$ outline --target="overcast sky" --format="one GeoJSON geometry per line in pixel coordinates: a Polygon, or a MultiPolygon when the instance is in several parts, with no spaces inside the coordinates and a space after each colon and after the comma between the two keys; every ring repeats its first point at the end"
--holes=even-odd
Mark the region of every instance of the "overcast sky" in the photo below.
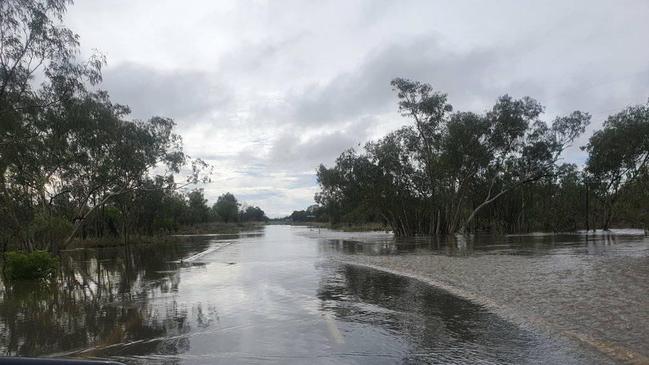
{"type": "MultiPolygon", "coordinates": [[[[430,83],[437,89],[445,92],[456,109],[484,112],[500,95],[532,96],[546,106],[547,119],[577,109],[592,113],[593,122],[587,134],[600,127],[606,116],[627,105],[646,102],[649,97],[649,1],[382,1],[342,1],[77,0],[68,13],[66,23],[81,36],[82,52],[87,55],[95,48],[108,57],[103,87],[109,91],[114,101],[131,106],[135,119],[159,115],[175,118],[188,155],[205,159],[216,167],[212,183],[203,187],[210,203],[227,190],[235,194],[241,201],[261,206],[270,216],[280,216],[311,205],[317,188],[315,170],[320,163],[330,164],[345,149],[356,146],[409,122],[397,116],[395,97],[388,84],[394,77],[406,77],[430,83]]],[[[585,155],[575,147],[566,154],[566,160],[582,164],[585,155]]],[[[586,136],[577,143],[583,146],[586,136]]]]}

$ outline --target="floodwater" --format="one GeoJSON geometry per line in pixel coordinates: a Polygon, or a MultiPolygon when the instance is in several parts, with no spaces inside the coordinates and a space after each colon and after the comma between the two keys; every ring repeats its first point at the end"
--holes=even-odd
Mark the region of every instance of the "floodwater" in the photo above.
{"type": "MultiPolygon", "coordinates": [[[[212,363],[235,364],[304,364],[393,364],[398,363],[465,364],[577,364],[610,363],[609,358],[558,337],[552,338],[539,332],[512,324],[483,307],[412,279],[343,263],[336,258],[342,255],[362,256],[411,254],[450,255],[470,255],[481,252],[473,243],[444,243],[425,241],[400,242],[384,234],[361,234],[365,244],[337,237],[335,233],[290,226],[267,226],[258,231],[234,235],[196,236],[177,244],[71,251],[63,256],[60,278],[49,284],[3,284],[0,293],[0,350],[5,355],[34,356],[63,356],[111,359],[127,363],[199,364],[212,363]]],[[[509,238],[507,242],[479,245],[489,252],[535,254],[557,249],[550,239],[530,248],[523,244],[524,239],[509,238]]],[[[566,248],[575,252],[592,250],[579,239],[566,248]]]]}
{"type": "Polygon", "coordinates": [[[301,234],[322,241],[330,250],[349,255],[387,256],[392,255],[441,255],[453,257],[472,257],[490,255],[536,256],[578,256],[582,257],[596,255],[646,257],[649,252],[649,240],[642,229],[614,229],[610,231],[583,231],[560,233],[545,233],[541,232],[525,234],[493,235],[485,234],[466,236],[461,235],[433,237],[429,236],[399,237],[383,232],[347,232],[324,229],[311,229],[301,234]]]}
{"type": "Polygon", "coordinates": [[[610,232],[578,232],[570,234],[540,234],[493,236],[486,235],[433,238],[395,239],[383,234],[352,234],[330,231],[310,235],[322,238],[324,247],[341,262],[392,272],[418,279],[485,306],[492,312],[521,326],[573,341],[607,355],[613,362],[633,364],[649,364],[649,239],[642,230],[614,230],[610,232]]]}

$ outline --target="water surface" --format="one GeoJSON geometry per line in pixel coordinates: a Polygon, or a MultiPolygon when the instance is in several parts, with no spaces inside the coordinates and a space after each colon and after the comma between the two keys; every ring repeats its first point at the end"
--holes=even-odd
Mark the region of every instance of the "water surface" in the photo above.
{"type": "Polygon", "coordinates": [[[355,255],[433,250],[430,242],[395,242],[383,234],[365,234],[363,239],[375,242],[368,246],[303,227],[268,226],[257,232],[225,236],[197,236],[177,244],[74,251],[65,254],[62,265],[64,269],[58,280],[48,285],[3,285],[0,300],[0,348],[5,355],[64,356],[108,358],[129,363],[191,364],[196,363],[297,363],[349,364],[440,363],[526,364],[541,363],[584,364],[609,361],[589,350],[515,326],[477,305],[411,279],[343,264],[330,258],[341,250],[352,250],[355,255]]]}

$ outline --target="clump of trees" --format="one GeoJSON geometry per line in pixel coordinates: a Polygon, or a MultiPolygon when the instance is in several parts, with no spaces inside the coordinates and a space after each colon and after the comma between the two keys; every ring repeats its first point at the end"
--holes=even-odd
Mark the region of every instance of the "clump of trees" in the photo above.
{"type": "Polygon", "coordinates": [[[305,210],[297,210],[292,212],[292,214],[282,219],[289,220],[293,222],[326,222],[328,219],[326,212],[321,206],[315,204],[310,206],[305,210]]]}
{"type": "Polygon", "coordinates": [[[269,220],[264,211],[260,208],[256,206],[245,206],[240,210],[239,215],[239,221],[244,222],[265,222],[269,220]]]}
{"type": "MultiPolygon", "coordinates": [[[[633,106],[611,116],[606,120],[602,129],[594,133],[585,149],[589,154],[585,174],[603,208],[602,228],[607,229],[611,226],[617,207],[622,199],[629,209],[628,205],[644,201],[644,207],[637,212],[645,221],[648,214],[649,206],[645,198],[649,190],[648,168],[649,158],[649,102],[645,105],[633,106]]],[[[644,226],[649,227],[649,223],[644,226]]]]}
{"type": "MultiPolygon", "coordinates": [[[[647,201],[647,156],[649,152],[649,120],[648,105],[632,107],[609,118],[602,130],[594,134],[586,147],[590,156],[585,169],[580,171],[576,165],[561,163],[560,156],[586,128],[590,121],[590,114],[578,111],[556,118],[550,124],[542,120],[543,106],[530,97],[516,99],[507,95],[500,97],[492,108],[484,113],[454,111],[445,94],[437,92],[428,84],[397,78],[391,83],[399,100],[399,111],[412,122],[378,140],[369,142],[362,151],[348,150],[342,153],[333,167],[320,166],[317,173],[321,190],[315,197],[333,223],[379,221],[389,224],[397,235],[438,234],[483,230],[506,232],[524,232],[534,230],[560,231],[591,227],[591,223],[607,228],[611,225],[616,203],[634,189],[641,194],[633,199],[647,201]]],[[[646,222],[646,212],[639,208],[633,215],[635,222],[646,222]]]]}
{"type": "Polygon", "coordinates": [[[234,195],[230,193],[226,193],[218,197],[217,202],[213,205],[212,210],[214,216],[217,220],[221,220],[226,223],[230,222],[234,222],[238,220],[239,216],[239,207],[240,205],[234,195]]]}
{"type": "Polygon", "coordinates": [[[185,192],[172,190],[158,189],[152,187],[121,196],[105,204],[94,212],[86,219],[78,236],[82,238],[123,238],[127,243],[130,236],[148,236],[174,233],[180,231],[184,227],[220,222],[224,223],[255,222],[263,222],[268,219],[261,208],[254,206],[247,206],[241,209],[236,199],[230,192],[220,196],[215,204],[210,207],[202,189],[195,189],[189,192],[185,192]]]}
{"type": "Polygon", "coordinates": [[[211,221],[228,223],[241,222],[264,222],[269,220],[264,211],[257,206],[245,205],[240,204],[235,196],[228,192],[218,197],[211,209],[211,221]]]}
{"type": "MultiPolygon", "coordinates": [[[[179,226],[215,220],[213,210],[208,207],[201,191],[182,193],[189,185],[209,181],[210,167],[199,159],[193,159],[183,152],[182,140],[174,131],[175,123],[172,119],[155,116],[145,120],[132,120],[128,106],[113,103],[107,92],[100,89],[101,69],[105,62],[103,56],[95,55],[86,60],[79,59],[79,37],[61,22],[69,0],[7,0],[0,3],[0,126],[0,243],[5,250],[9,244],[26,251],[45,250],[56,252],[65,247],[75,238],[122,236],[126,242],[130,234],[150,234],[173,231],[179,226]],[[186,178],[176,179],[181,173],[186,178]]],[[[259,217],[259,212],[251,210],[246,217],[259,217]]],[[[238,204],[233,215],[238,219],[238,204]]],[[[229,221],[232,217],[224,214],[224,220],[229,221]]]]}
{"type": "Polygon", "coordinates": [[[0,240],[19,244],[24,250],[47,249],[55,251],[66,246],[81,230],[89,228],[88,222],[99,216],[111,220],[119,212],[125,233],[125,224],[139,208],[135,202],[156,193],[173,197],[173,192],[188,184],[207,180],[202,173],[208,165],[183,154],[181,137],[174,133],[174,120],[156,116],[146,120],[130,120],[128,107],[113,103],[106,92],[99,88],[104,60],[102,56],[94,56],[87,60],[78,59],[78,36],[60,23],[69,1],[7,0],[0,4],[0,129],[0,220],[4,223],[0,229],[0,240]],[[184,166],[190,166],[192,171],[187,180],[179,184],[173,178],[184,166]],[[162,172],[151,173],[155,166],[162,172]]]}

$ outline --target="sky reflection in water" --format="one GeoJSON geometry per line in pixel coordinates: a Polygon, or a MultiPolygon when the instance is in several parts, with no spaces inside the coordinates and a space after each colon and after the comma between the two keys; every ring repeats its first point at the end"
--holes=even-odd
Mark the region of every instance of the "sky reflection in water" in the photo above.
{"type": "MultiPolygon", "coordinates": [[[[133,245],[129,248],[73,251],[65,255],[59,280],[48,285],[26,285],[3,286],[0,307],[0,347],[6,355],[49,355],[111,358],[130,363],[148,362],[179,363],[423,363],[590,363],[595,355],[574,350],[566,344],[519,329],[471,303],[413,280],[336,263],[327,257],[340,250],[360,254],[410,253],[425,250],[455,254],[446,244],[391,242],[376,235],[377,245],[359,245],[348,240],[334,239],[302,227],[268,226],[259,232],[223,237],[196,237],[185,243],[150,247],[133,245]]],[[[588,250],[589,244],[577,243],[570,247],[588,250]]],[[[463,254],[474,252],[476,244],[470,243],[463,254]]],[[[549,245],[543,239],[540,248],[549,245]]]]}

